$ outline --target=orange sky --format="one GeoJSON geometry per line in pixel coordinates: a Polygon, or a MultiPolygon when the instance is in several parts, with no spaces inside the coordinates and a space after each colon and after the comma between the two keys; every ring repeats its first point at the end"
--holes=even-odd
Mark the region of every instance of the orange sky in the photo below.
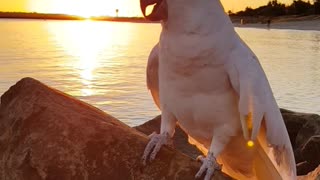
{"type": "MultiPolygon", "coordinates": [[[[22,11],[52,13],[60,13],[81,15],[85,16],[96,15],[115,15],[115,9],[119,9],[119,16],[141,16],[139,5],[139,0],[0,0],[0,11],[22,11]]],[[[257,7],[265,4],[270,0],[221,0],[224,5],[226,11],[231,10],[234,12],[241,10],[248,6],[253,7],[257,7]]],[[[281,2],[289,4],[293,0],[278,0],[281,2]]]]}

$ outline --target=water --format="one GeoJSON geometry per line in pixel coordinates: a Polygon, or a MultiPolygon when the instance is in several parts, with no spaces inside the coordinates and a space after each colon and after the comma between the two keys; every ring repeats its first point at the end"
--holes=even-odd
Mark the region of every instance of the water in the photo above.
{"type": "MultiPolygon", "coordinates": [[[[154,104],[145,84],[145,71],[148,55],[151,49],[158,40],[160,29],[160,24],[147,24],[82,21],[54,21],[32,20],[10,20],[0,19],[0,94],[4,93],[8,88],[24,77],[33,77],[51,86],[91,104],[116,117],[131,126],[138,125],[152,118],[160,113],[154,104]]],[[[320,32],[312,31],[278,30],[272,30],[243,28],[237,30],[241,36],[259,57],[268,77],[278,103],[281,107],[297,111],[320,113],[320,32]]]]}

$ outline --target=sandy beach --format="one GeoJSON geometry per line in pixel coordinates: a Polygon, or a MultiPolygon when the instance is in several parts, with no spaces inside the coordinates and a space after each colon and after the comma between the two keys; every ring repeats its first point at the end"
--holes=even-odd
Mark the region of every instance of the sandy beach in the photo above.
{"type": "MultiPolygon", "coordinates": [[[[288,29],[299,30],[303,30],[320,31],[320,16],[306,16],[302,17],[294,17],[296,18],[290,17],[284,17],[277,19],[272,20],[270,27],[270,29],[288,29]]],[[[249,23],[241,24],[237,22],[234,23],[235,27],[246,28],[261,28],[268,29],[267,24],[263,23],[249,23]]]]}

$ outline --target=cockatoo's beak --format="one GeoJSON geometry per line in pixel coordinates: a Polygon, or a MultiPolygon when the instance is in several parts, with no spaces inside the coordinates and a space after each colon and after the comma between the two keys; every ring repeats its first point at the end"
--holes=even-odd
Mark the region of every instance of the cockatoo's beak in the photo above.
{"type": "Polygon", "coordinates": [[[141,10],[145,18],[152,21],[166,20],[168,16],[168,13],[166,0],[140,0],[140,4],[141,10]],[[149,5],[153,5],[155,4],[151,13],[152,14],[146,15],[146,9],[149,5]]]}

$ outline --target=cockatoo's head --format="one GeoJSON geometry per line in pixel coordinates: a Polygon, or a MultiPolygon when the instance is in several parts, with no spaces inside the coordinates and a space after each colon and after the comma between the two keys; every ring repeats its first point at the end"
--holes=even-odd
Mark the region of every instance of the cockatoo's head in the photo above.
{"type": "Polygon", "coordinates": [[[145,18],[152,21],[158,21],[162,20],[168,24],[175,26],[199,26],[200,23],[209,24],[203,19],[208,19],[213,20],[213,18],[218,17],[218,14],[224,13],[223,8],[219,0],[140,0],[140,4],[141,10],[145,18]],[[148,15],[146,12],[147,7],[154,5],[152,12],[148,15]]]}
{"type": "Polygon", "coordinates": [[[167,0],[140,0],[140,4],[141,10],[145,18],[152,21],[166,20],[168,17],[168,9],[167,0]],[[146,10],[148,6],[152,6],[150,5],[154,5],[152,12],[148,15],[146,14],[146,10]]]}
{"type": "Polygon", "coordinates": [[[186,16],[186,11],[190,12],[199,11],[198,7],[201,6],[205,7],[208,3],[215,1],[220,1],[218,0],[140,0],[140,6],[143,14],[146,18],[147,19],[152,21],[167,20],[168,18],[172,19],[178,16],[186,16]],[[154,5],[152,12],[148,15],[146,14],[146,10],[148,6],[152,6],[150,5],[154,5]]]}

